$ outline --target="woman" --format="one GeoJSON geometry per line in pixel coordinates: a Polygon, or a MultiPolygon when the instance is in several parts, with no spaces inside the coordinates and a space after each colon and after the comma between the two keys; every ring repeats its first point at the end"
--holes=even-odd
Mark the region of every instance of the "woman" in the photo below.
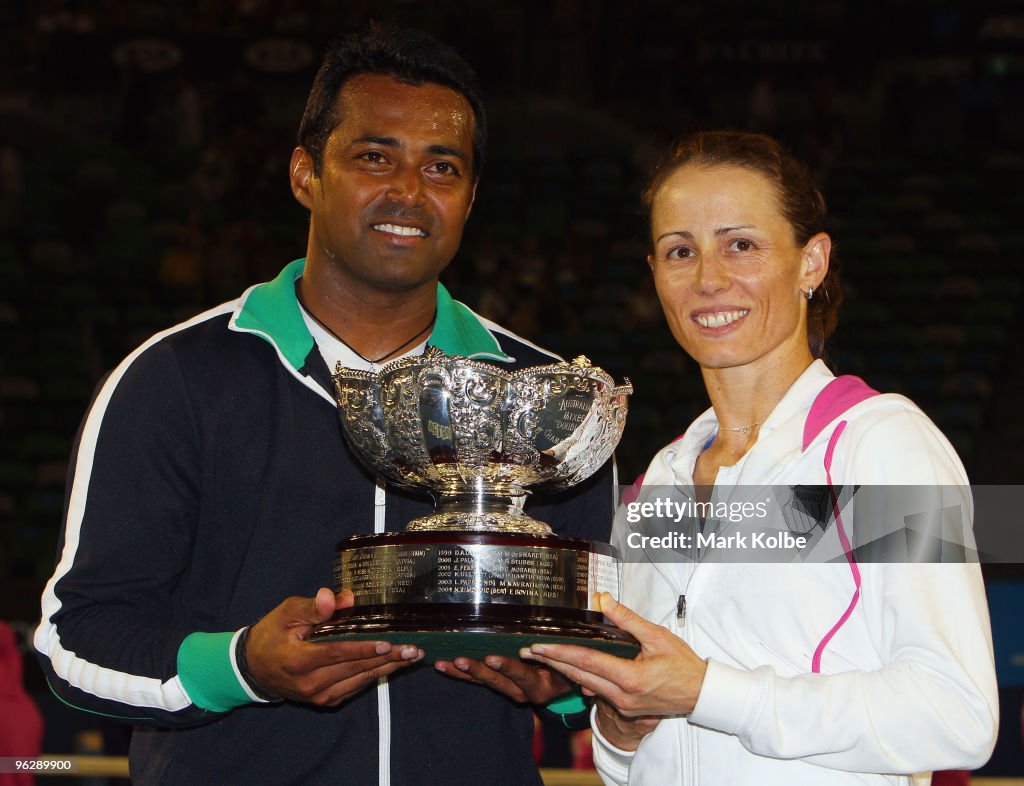
{"type": "Polygon", "coordinates": [[[652,230],[649,264],[672,333],[683,349],[698,362],[712,405],[680,438],[656,454],[638,492],[644,500],[669,490],[699,501],[715,500],[739,488],[825,487],[829,510],[817,530],[815,547],[840,556],[837,562],[802,558],[797,565],[731,559],[707,545],[692,558],[638,560],[625,507],[620,508],[614,534],[626,551],[621,604],[600,595],[605,615],[640,640],[642,653],[632,662],[578,646],[538,645],[521,653],[561,672],[598,698],[594,715],[595,763],[608,783],[794,784],[911,783],[910,774],[983,764],[994,745],[998,707],[984,587],[977,563],[941,564],[887,560],[859,562],[850,538],[858,503],[861,524],[875,519],[849,490],[898,485],[953,489],[963,512],[972,508],[963,467],[947,440],[913,403],[897,395],[875,395],[856,379],[835,379],[820,358],[841,298],[830,238],[823,231],[825,204],[807,171],[768,136],[713,131],[688,138],[675,148],[644,193],[652,230]]]}

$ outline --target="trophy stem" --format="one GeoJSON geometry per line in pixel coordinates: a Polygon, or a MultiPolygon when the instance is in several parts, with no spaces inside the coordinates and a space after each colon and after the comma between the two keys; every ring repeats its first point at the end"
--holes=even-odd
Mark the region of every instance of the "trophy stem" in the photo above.
{"type": "Polygon", "coordinates": [[[486,486],[482,484],[476,488],[462,488],[442,490],[435,495],[435,511],[430,515],[415,519],[406,527],[406,531],[422,532],[441,531],[486,532],[499,532],[546,536],[554,534],[548,525],[524,515],[523,509],[528,493],[520,487],[508,486],[486,486]]]}

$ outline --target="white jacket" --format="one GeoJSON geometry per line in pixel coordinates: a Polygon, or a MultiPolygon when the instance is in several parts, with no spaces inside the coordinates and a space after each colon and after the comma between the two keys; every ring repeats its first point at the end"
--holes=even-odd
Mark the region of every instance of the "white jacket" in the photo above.
{"type": "MultiPolygon", "coordinates": [[[[852,612],[830,639],[826,636],[852,603],[856,586],[833,523],[817,547],[838,552],[839,560],[831,563],[765,564],[673,560],[625,562],[621,600],[645,617],[674,631],[709,663],[695,711],[688,716],[666,717],[632,754],[613,748],[594,727],[594,761],[605,783],[659,786],[665,784],[819,786],[834,784],[905,784],[930,781],[929,770],[978,767],[988,759],[996,739],[998,701],[986,598],[978,563],[860,563],[860,593],[852,612]],[[821,641],[820,673],[812,673],[812,658],[821,641]],[[677,614],[678,597],[685,596],[685,615],[677,614]]],[[[957,455],[932,422],[910,400],[898,395],[878,395],[857,405],[838,419],[847,421],[830,464],[833,485],[955,487],[965,511],[972,511],[968,481],[957,455]]],[[[828,426],[803,452],[802,431],[812,401],[834,377],[820,360],[801,375],[762,426],[756,444],[735,466],[719,469],[715,492],[735,486],[826,485],[824,455],[835,425],[828,426]]],[[[644,479],[641,495],[691,487],[695,460],[718,426],[712,410],[698,417],[682,439],[657,453],[644,479]]],[[[629,529],[621,507],[614,527],[619,546],[629,529]]],[[[851,505],[842,511],[848,528],[852,525],[851,505]]]]}

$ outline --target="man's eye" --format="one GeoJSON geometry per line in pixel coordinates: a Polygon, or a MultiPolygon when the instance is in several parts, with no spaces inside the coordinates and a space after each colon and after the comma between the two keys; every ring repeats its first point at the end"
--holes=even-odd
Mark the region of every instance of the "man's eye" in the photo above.
{"type": "Polygon", "coordinates": [[[449,162],[445,161],[439,161],[434,163],[432,168],[436,173],[446,175],[454,175],[459,173],[456,167],[449,162]]]}
{"type": "Polygon", "coordinates": [[[370,163],[374,163],[375,164],[384,162],[385,159],[382,153],[378,151],[368,151],[359,157],[370,163]]]}

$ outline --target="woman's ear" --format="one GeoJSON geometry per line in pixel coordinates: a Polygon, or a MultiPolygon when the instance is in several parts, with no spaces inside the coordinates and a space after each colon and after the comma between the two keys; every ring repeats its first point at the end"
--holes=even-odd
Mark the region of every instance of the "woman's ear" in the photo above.
{"type": "Polygon", "coordinates": [[[801,290],[805,290],[809,287],[816,290],[824,280],[828,272],[831,249],[831,239],[829,235],[823,232],[815,235],[807,241],[802,251],[803,263],[803,269],[801,275],[801,290]]]}

